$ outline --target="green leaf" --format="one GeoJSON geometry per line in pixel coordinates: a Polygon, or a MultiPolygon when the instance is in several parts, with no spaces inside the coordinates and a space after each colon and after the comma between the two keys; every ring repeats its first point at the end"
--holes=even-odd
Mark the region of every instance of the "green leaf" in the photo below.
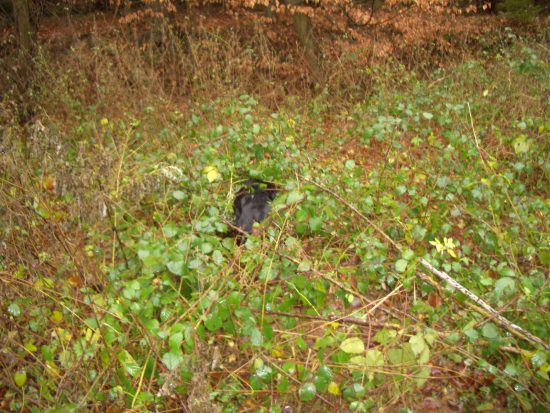
{"type": "Polygon", "coordinates": [[[225,259],[221,251],[217,250],[215,250],[212,255],[212,260],[218,265],[222,264],[225,260],[225,259]]]}
{"type": "Polygon", "coordinates": [[[542,367],[547,361],[547,357],[545,353],[542,351],[538,351],[533,354],[533,355],[531,359],[531,363],[533,367],[538,368],[542,367]]]}
{"type": "Polygon", "coordinates": [[[521,371],[516,364],[510,362],[509,364],[508,362],[504,370],[505,373],[510,376],[517,376],[519,375],[521,371]]]}
{"type": "Polygon", "coordinates": [[[488,323],[483,326],[481,331],[483,336],[488,339],[491,340],[495,339],[499,337],[499,333],[498,329],[495,324],[491,323],[488,323]]]}
{"type": "Polygon", "coordinates": [[[181,352],[177,353],[167,352],[162,357],[162,361],[166,367],[170,370],[173,370],[179,366],[179,365],[183,360],[183,356],[181,352]]]}
{"type": "Polygon", "coordinates": [[[379,367],[384,366],[384,357],[382,352],[376,349],[371,349],[367,351],[366,356],[366,365],[368,366],[375,367],[379,367]]]}
{"type": "Polygon", "coordinates": [[[301,261],[297,269],[300,272],[307,272],[311,270],[311,262],[307,260],[303,260],[305,261],[301,261]]]}
{"type": "Polygon", "coordinates": [[[422,387],[426,382],[430,376],[431,372],[431,368],[429,367],[425,367],[416,372],[415,376],[415,380],[418,387],[422,387]]]}
{"type": "Polygon", "coordinates": [[[256,346],[257,347],[262,345],[263,341],[263,337],[260,331],[256,328],[252,330],[250,337],[250,341],[252,346],[256,346]]]}
{"type": "Polygon", "coordinates": [[[345,163],[345,168],[348,169],[354,169],[356,165],[355,161],[353,160],[347,160],[345,163]]]}
{"type": "Polygon", "coordinates": [[[309,221],[309,225],[312,232],[316,233],[320,232],[323,224],[323,219],[320,217],[311,217],[309,221]]]}
{"type": "Polygon", "coordinates": [[[516,290],[516,282],[513,278],[509,277],[502,277],[495,282],[495,292],[500,298],[500,296],[513,294],[516,290]]]}
{"type": "Polygon", "coordinates": [[[166,264],[167,267],[169,271],[176,275],[182,276],[184,272],[183,271],[185,264],[182,260],[177,260],[175,261],[171,261],[166,264]]]}
{"type": "Polygon", "coordinates": [[[514,150],[516,154],[520,154],[529,152],[531,146],[531,142],[530,141],[525,135],[521,134],[514,139],[513,144],[514,150]]]}
{"type": "Polygon", "coordinates": [[[214,332],[218,330],[222,327],[223,323],[223,321],[220,316],[221,315],[217,312],[212,312],[207,315],[207,316],[204,322],[205,327],[209,330],[209,331],[214,332]]]}
{"type": "Polygon", "coordinates": [[[183,333],[181,332],[177,332],[179,333],[172,334],[169,339],[169,346],[170,352],[174,353],[178,353],[178,351],[181,351],[181,344],[183,340],[183,333]]]}
{"type": "Polygon", "coordinates": [[[317,371],[317,375],[329,381],[331,381],[333,377],[333,373],[329,366],[323,365],[321,365],[317,371]]]}
{"type": "Polygon", "coordinates": [[[380,330],[375,334],[374,339],[377,342],[381,344],[387,344],[393,340],[397,335],[397,331],[384,328],[384,329],[380,330]]]}
{"type": "Polygon", "coordinates": [[[415,357],[413,352],[409,343],[405,343],[401,348],[391,348],[388,352],[388,359],[391,364],[398,365],[404,365],[411,364],[415,361],[415,357]]]}
{"type": "Polygon", "coordinates": [[[173,190],[172,196],[177,200],[183,200],[185,197],[185,192],[178,190],[174,191],[173,190]]]}
{"type": "Polygon", "coordinates": [[[294,190],[294,191],[289,192],[288,196],[287,194],[286,204],[292,204],[296,203],[300,201],[304,198],[304,195],[298,191],[294,190]]]}
{"type": "Polygon", "coordinates": [[[365,356],[354,356],[349,359],[349,361],[352,365],[353,364],[360,366],[366,367],[367,365],[367,360],[365,356]]]}
{"type": "Polygon", "coordinates": [[[414,336],[411,337],[409,341],[412,350],[415,355],[417,356],[424,352],[427,347],[427,345],[422,334],[419,333],[414,336]]]}
{"type": "Polygon", "coordinates": [[[18,304],[14,302],[12,302],[8,307],[8,311],[12,316],[17,317],[21,314],[21,310],[18,304]]]}
{"type": "Polygon", "coordinates": [[[163,229],[164,234],[167,238],[171,238],[177,235],[178,228],[176,224],[174,222],[170,222],[164,226],[163,229]]]}
{"type": "Polygon", "coordinates": [[[408,263],[408,261],[404,259],[400,259],[395,262],[395,270],[400,273],[402,273],[406,270],[408,263]]]}
{"type": "Polygon", "coordinates": [[[27,380],[27,377],[26,372],[22,371],[20,372],[16,372],[13,376],[13,380],[17,387],[23,387],[27,380]]]}
{"type": "Polygon", "coordinates": [[[139,374],[141,368],[129,352],[125,350],[121,350],[117,355],[117,359],[121,364],[124,369],[130,376],[135,377],[139,374]]]}
{"type": "Polygon", "coordinates": [[[359,354],[364,352],[365,350],[364,344],[362,340],[358,337],[352,337],[343,341],[340,345],[340,349],[346,353],[349,354],[359,354]]]}
{"type": "Polygon", "coordinates": [[[305,401],[306,402],[314,399],[316,395],[316,387],[314,383],[305,383],[299,390],[299,397],[301,401],[305,401]]]}
{"type": "Polygon", "coordinates": [[[402,258],[408,261],[411,261],[413,258],[414,260],[415,255],[414,251],[410,250],[412,249],[406,249],[402,254],[402,258]]]}
{"type": "Polygon", "coordinates": [[[479,337],[479,333],[474,329],[465,329],[464,332],[464,334],[468,337],[470,342],[473,343],[475,343],[479,337]]]}
{"type": "Polygon", "coordinates": [[[286,393],[284,392],[288,391],[289,385],[289,380],[287,376],[281,376],[277,384],[277,391],[281,393],[286,393]]]}
{"type": "Polygon", "coordinates": [[[211,244],[207,242],[201,244],[201,249],[202,253],[206,255],[210,254],[213,250],[213,248],[211,244]]]}

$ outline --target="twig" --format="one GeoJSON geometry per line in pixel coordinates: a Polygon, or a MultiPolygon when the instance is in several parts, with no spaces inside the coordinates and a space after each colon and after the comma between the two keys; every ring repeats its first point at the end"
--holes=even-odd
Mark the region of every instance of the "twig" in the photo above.
{"type": "MultiPolygon", "coordinates": [[[[408,314],[401,310],[394,307],[388,306],[388,308],[381,306],[387,299],[397,293],[401,288],[401,286],[395,289],[383,298],[378,300],[374,303],[359,293],[359,292],[347,287],[328,275],[314,268],[311,269],[313,274],[321,277],[332,284],[346,292],[361,299],[365,303],[373,307],[368,309],[368,314],[370,314],[376,309],[378,309],[392,317],[399,318],[395,313],[412,319],[418,321],[415,317],[408,314]]],[[[298,265],[300,264],[300,261],[286,254],[275,252],[280,256],[298,265]]]]}
{"type": "MultiPolygon", "coordinates": [[[[129,269],[129,262],[126,255],[124,250],[125,246],[123,242],[120,237],[119,232],[113,217],[111,206],[108,202],[105,202],[106,210],[108,217],[110,221],[112,230],[115,235],[121,251],[125,264],[126,269],[129,269]]],[[[103,187],[100,180],[98,180],[99,187],[101,191],[103,191],[103,187]]]]}
{"type": "Polygon", "coordinates": [[[354,317],[344,316],[330,315],[324,316],[320,316],[301,314],[290,313],[277,311],[266,311],[266,315],[276,315],[286,317],[293,317],[297,318],[315,320],[327,322],[335,322],[348,324],[352,324],[364,326],[389,327],[387,328],[401,328],[401,326],[397,324],[393,323],[387,323],[371,321],[366,320],[354,317]]]}
{"type": "MultiPolygon", "coordinates": [[[[523,328],[513,323],[501,315],[488,304],[479,297],[460,284],[444,271],[438,270],[425,259],[419,257],[419,263],[426,269],[439,278],[445,281],[461,292],[485,310],[489,315],[493,316],[496,322],[502,327],[519,337],[532,343],[536,343],[544,347],[545,349],[550,350],[550,345],[523,328]]],[[[392,239],[379,227],[362,213],[358,209],[331,190],[303,176],[304,181],[311,183],[332,196],[341,202],[364,220],[388,241],[392,245],[399,251],[402,251],[402,247],[392,239]]]]}

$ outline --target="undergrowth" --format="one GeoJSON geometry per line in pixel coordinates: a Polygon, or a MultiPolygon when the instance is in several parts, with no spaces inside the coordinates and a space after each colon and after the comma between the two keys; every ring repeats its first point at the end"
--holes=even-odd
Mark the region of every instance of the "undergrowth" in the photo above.
{"type": "MultiPolygon", "coordinates": [[[[424,272],[417,263],[421,257],[444,270],[507,317],[548,343],[549,331],[549,213],[550,77],[547,48],[518,39],[508,30],[510,44],[422,76],[394,61],[367,68],[370,91],[362,101],[334,104],[328,91],[304,102],[290,97],[275,112],[254,96],[232,92],[215,99],[207,98],[183,105],[145,65],[125,66],[126,80],[97,54],[102,46],[87,54],[78,49],[65,55],[62,73],[46,53],[36,59],[36,120],[26,127],[4,116],[0,193],[1,229],[0,409],[15,411],[165,411],[178,408],[189,411],[423,411],[442,409],[497,411],[546,411],[550,405],[548,387],[549,352],[503,329],[460,294],[424,272]],[[232,220],[232,199],[242,179],[249,176],[278,182],[284,189],[274,203],[272,217],[242,246],[223,236],[232,220]],[[358,209],[404,249],[400,253],[350,207],[358,209]]],[[[117,66],[133,54],[114,51],[117,66]]]]}

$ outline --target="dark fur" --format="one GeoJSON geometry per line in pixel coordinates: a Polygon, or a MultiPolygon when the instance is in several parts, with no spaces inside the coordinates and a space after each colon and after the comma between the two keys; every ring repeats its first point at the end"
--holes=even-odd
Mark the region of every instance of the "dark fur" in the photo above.
{"type": "Polygon", "coordinates": [[[237,192],[234,202],[235,225],[244,232],[251,233],[255,222],[260,222],[266,219],[271,209],[270,202],[274,200],[277,194],[277,189],[274,184],[254,179],[250,179],[245,182],[243,187],[237,192]]]}

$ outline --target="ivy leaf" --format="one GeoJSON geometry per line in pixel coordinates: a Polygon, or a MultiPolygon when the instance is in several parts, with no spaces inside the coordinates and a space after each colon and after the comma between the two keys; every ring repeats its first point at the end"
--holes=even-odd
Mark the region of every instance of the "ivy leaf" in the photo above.
{"type": "Polygon", "coordinates": [[[8,311],[12,316],[17,317],[21,314],[21,310],[18,304],[14,302],[8,306],[8,311]]]}
{"type": "Polygon", "coordinates": [[[503,277],[501,278],[495,282],[495,291],[496,295],[500,297],[501,296],[508,295],[514,293],[516,289],[516,283],[514,279],[510,277],[503,277]]]}
{"type": "Polygon", "coordinates": [[[365,350],[364,344],[362,340],[358,337],[353,337],[345,340],[340,344],[340,349],[346,353],[349,354],[359,354],[364,352],[365,350]]]}
{"type": "Polygon", "coordinates": [[[314,399],[316,395],[316,386],[312,383],[306,383],[300,388],[299,392],[299,396],[301,401],[306,401],[306,402],[314,399]]]}

